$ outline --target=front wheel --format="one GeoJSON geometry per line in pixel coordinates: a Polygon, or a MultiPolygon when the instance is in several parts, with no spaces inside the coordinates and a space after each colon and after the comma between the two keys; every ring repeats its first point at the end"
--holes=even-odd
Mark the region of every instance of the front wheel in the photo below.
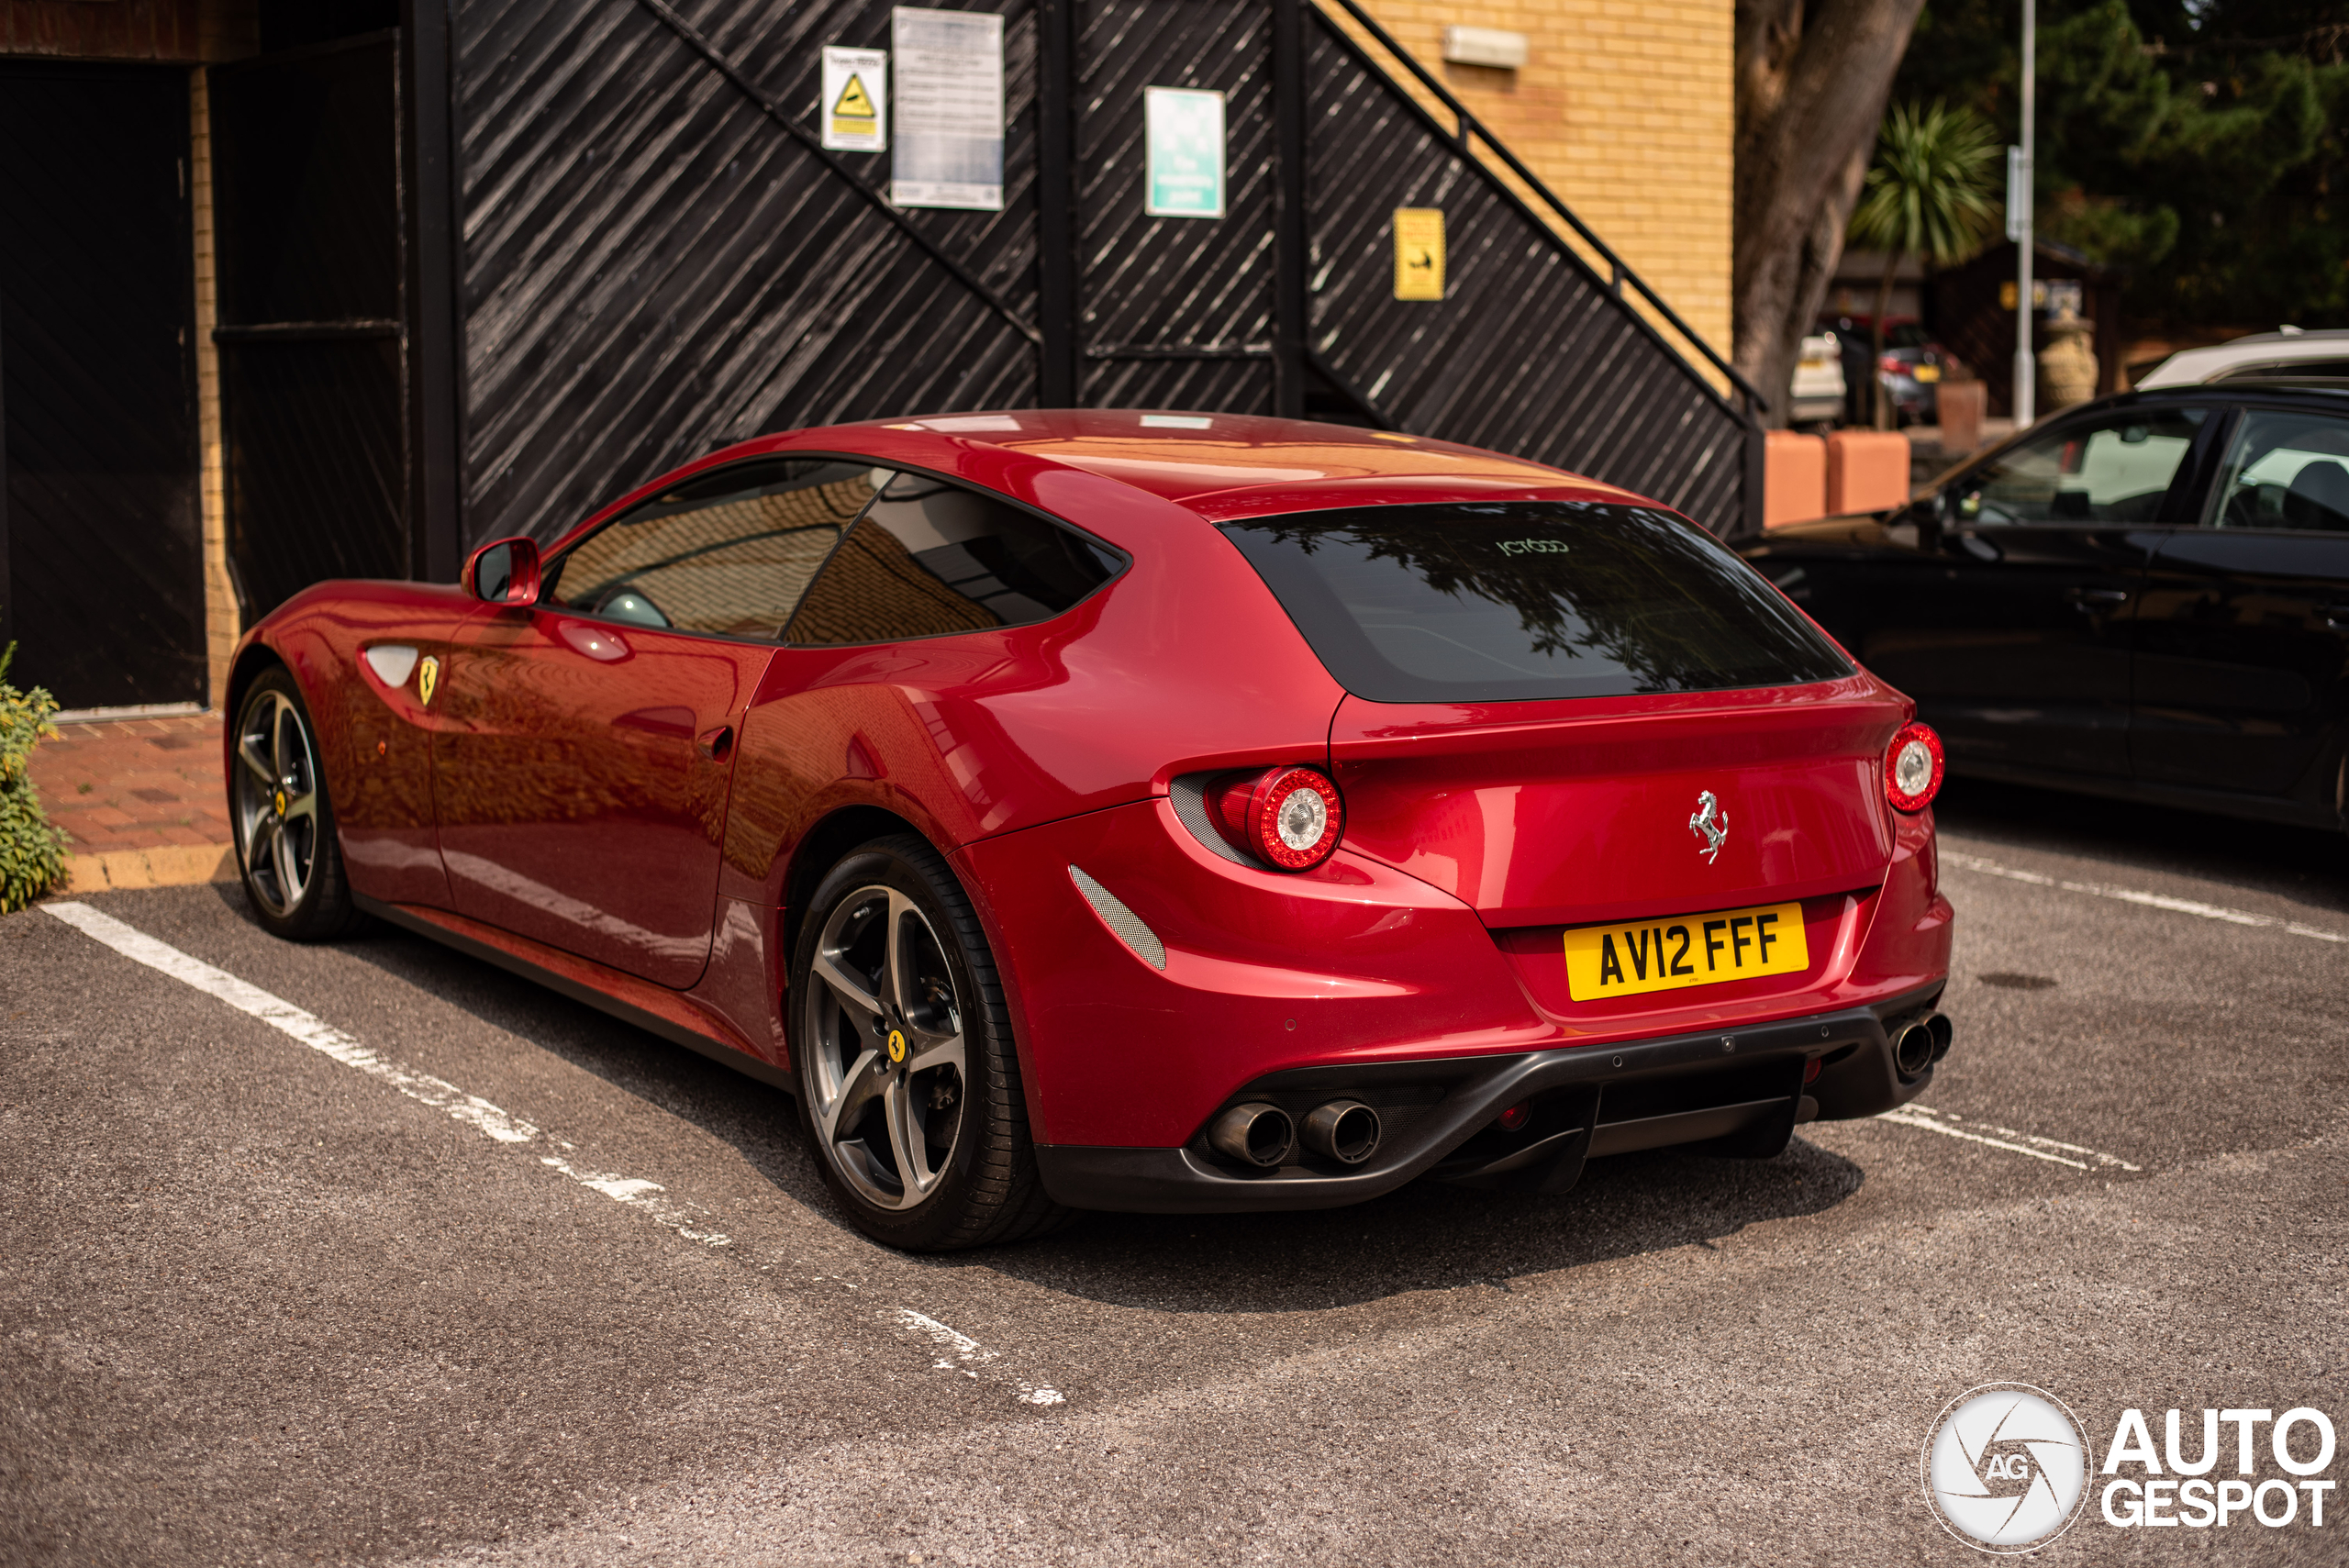
{"type": "Polygon", "coordinates": [[[874,840],[846,857],[825,876],[805,915],[791,972],[792,1041],[802,1121],[829,1186],[859,1228],[878,1240],[909,1250],[940,1251],[1023,1240],[1054,1227],[1067,1217],[1042,1191],[1030,1143],[1006,1001],[970,900],[943,860],[925,840],[907,835],[874,840]]]}
{"type": "Polygon", "coordinates": [[[278,937],[295,940],[322,940],[348,933],[360,920],[345,877],[314,729],[297,686],[286,669],[272,668],[255,680],[239,710],[229,789],[237,853],[244,891],[262,926],[278,937]]]}

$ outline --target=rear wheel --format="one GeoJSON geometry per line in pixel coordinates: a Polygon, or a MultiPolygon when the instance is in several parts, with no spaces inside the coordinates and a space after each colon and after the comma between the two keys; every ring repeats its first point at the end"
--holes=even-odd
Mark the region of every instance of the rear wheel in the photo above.
{"type": "Polygon", "coordinates": [[[298,688],[288,672],[279,666],[256,678],[239,710],[229,789],[237,851],[244,890],[260,923],[273,934],[293,940],[321,940],[349,933],[360,919],[345,878],[315,733],[298,688]]]}
{"type": "Polygon", "coordinates": [[[858,1227],[877,1240],[911,1250],[947,1250],[1026,1239],[1054,1227],[1067,1217],[1042,1191],[1030,1140],[1008,1011],[994,964],[968,898],[942,859],[925,840],[907,835],[874,840],[848,856],[825,877],[806,914],[792,969],[793,1045],[802,1120],[829,1187],[858,1227]]]}

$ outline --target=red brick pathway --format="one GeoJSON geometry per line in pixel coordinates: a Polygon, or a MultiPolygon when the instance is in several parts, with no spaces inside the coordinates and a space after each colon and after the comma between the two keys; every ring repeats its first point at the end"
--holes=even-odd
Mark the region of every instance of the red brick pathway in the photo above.
{"type": "Polygon", "coordinates": [[[91,891],[108,885],[143,885],[217,879],[231,835],[221,768],[222,721],[217,715],[60,724],[56,739],[42,741],[31,754],[30,773],[51,821],[68,833],[75,891],[91,891]]]}

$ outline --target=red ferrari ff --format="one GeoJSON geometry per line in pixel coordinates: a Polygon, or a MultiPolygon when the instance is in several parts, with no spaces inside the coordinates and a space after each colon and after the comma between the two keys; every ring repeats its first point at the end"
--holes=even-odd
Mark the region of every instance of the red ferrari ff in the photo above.
{"type": "Polygon", "coordinates": [[[1951,911],[1937,887],[1932,814],[1942,751],[1906,698],[1857,667],[1777,591],[1703,531],[1650,501],[1557,470],[1442,441],[1263,417],[1088,410],[963,415],[799,431],[735,446],[624,496],[543,550],[520,538],[484,546],[455,587],[401,582],[322,584],[261,620],[235,656],[226,759],[245,888],[262,925],[297,940],[332,937],[371,914],[506,966],[792,1092],[828,1181],[856,1225],[896,1246],[948,1249],[1031,1236],[1074,1209],[1223,1210],[1342,1206],[1425,1176],[1488,1188],[1562,1192],[1593,1156],[1668,1146],[1766,1158],[1807,1119],[1872,1116],[1918,1094],[1943,1051],[1951,911]]]}

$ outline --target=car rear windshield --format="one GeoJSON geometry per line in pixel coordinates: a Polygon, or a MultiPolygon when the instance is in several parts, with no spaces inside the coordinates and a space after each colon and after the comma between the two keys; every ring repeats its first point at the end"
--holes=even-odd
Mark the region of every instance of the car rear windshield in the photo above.
{"type": "Polygon", "coordinates": [[[1390,506],[1283,516],[1223,525],[1336,679],[1356,695],[1386,702],[1465,702],[1616,695],[1791,684],[1836,678],[1851,673],[1841,654],[1737,557],[1694,526],[1660,510],[1616,504],[1537,502],[1390,506]]]}

